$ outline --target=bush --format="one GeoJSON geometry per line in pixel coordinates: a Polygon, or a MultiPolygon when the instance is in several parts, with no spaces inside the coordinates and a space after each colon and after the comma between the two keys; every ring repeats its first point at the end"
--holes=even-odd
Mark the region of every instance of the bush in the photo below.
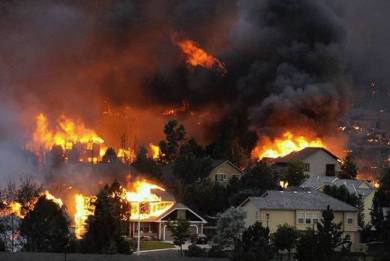
{"type": "Polygon", "coordinates": [[[132,254],[133,252],[134,246],[131,241],[129,241],[125,239],[121,240],[120,239],[117,243],[117,252],[121,254],[132,254]]]}
{"type": "Polygon", "coordinates": [[[205,257],[206,255],[206,251],[200,247],[195,244],[191,244],[188,249],[187,254],[187,256],[192,257],[205,257]]]}
{"type": "Polygon", "coordinates": [[[215,246],[215,245],[211,247],[208,252],[208,257],[218,258],[222,258],[226,257],[226,254],[219,246],[215,246]]]}

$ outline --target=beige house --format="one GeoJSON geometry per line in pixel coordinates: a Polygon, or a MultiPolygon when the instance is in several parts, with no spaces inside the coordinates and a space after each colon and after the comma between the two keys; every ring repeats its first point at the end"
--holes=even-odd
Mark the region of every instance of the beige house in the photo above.
{"type": "Polygon", "coordinates": [[[287,224],[294,227],[298,230],[302,231],[308,228],[312,228],[316,229],[316,223],[320,221],[322,217],[322,213],[328,206],[333,210],[335,218],[335,223],[342,223],[342,228],[345,234],[350,236],[352,244],[352,250],[357,250],[359,246],[359,237],[357,220],[358,210],[354,207],[318,191],[312,190],[302,191],[268,191],[259,197],[250,197],[243,202],[240,206],[242,210],[246,213],[245,225],[247,227],[258,221],[269,228],[271,233],[274,233],[279,225],[287,224]]]}
{"type": "Polygon", "coordinates": [[[242,174],[242,171],[235,165],[229,161],[227,160],[222,160],[220,161],[214,160],[212,164],[213,169],[211,171],[209,175],[209,180],[212,182],[218,183],[223,185],[227,185],[231,178],[235,176],[235,177],[240,178],[242,174]]]}
{"type": "Polygon", "coordinates": [[[337,173],[340,172],[341,166],[341,160],[336,156],[329,151],[324,148],[314,147],[308,147],[299,151],[291,153],[283,157],[275,159],[274,163],[276,167],[281,168],[286,167],[289,162],[297,160],[304,162],[304,170],[306,175],[311,176],[336,176],[337,173]]]}
{"type": "Polygon", "coordinates": [[[372,207],[373,202],[373,198],[375,194],[375,190],[370,183],[364,180],[358,180],[340,179],[336,177],[317,176],[315,177],[310,177],[299,187],[305,188],[309,188],[314,189],[319,191],[323,191],[325,185],[341,187],[339,186],[345,186],[349,193],[358,196],[362,199],[364,207],[363,211],[365,224],[371,223],[371,219],[370,210],[372,207]]]}

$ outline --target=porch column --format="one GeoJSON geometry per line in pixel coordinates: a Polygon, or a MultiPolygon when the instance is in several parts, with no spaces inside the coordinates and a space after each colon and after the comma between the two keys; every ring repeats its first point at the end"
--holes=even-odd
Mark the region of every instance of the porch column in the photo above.
{"type": "Polygon", "coordinates": [[[159,222],[158,225],[158,239],[161,240],[161,222],[159,222]]]}
{"type": "Polygon", "coordinates": [[[203,222],[201,222],[201,227],[200,231],[202,231],[199,233],[204,234],[203,231],[203,222]]]}

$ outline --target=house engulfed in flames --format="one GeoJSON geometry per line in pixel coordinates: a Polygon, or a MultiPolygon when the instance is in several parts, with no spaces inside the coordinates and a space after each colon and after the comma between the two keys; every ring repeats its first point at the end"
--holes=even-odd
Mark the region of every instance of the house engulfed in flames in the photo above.
{"type": "MultiPolygon", "coordinates": [[[[137,180],[126,189],[122,187],[121,199],[128,201],[131,207],[127,220],[129,225],[127,236],[135,239],[138,235],[138,222],[140,222],[140,234],[142,239],[167,240],[173,239],[168,228],[168,222],[173,222],[184,219],[189,222],[191,230],[191,234],[203,234],[203,227],[207,222],[199,215],[183,204],[176,202],[173,196],[163,188],[143,179],[137,180]]],[[[94,206],[95,196],[87,196],[79,193],[74,195],[73,200],[68,204],[75,204],[68,209],[74,209],[74,213],[69,213],[73,218],[73,227],[76,238],[81,239],[84,235],[86,231],[86,223],[89,216],[94,215],[94,206]]],[[[15,201],[9,202],[1,202],[4,206],[0,212],[0,218],[10,216],[22,220],[26,214],[23,210],[21,204],[15,201]]],[[[49,191],[43,191],[40,195],[52,201],[62,208],[64,205],[61,199],[52,195],[49,191]]],[[[35,198],[31,203],[28,211],[33,210],[38,198],[35,198]]],[[[15,229],[14,236],[19,235],[15,229]]]]}
{"type": "MultiPolygon", "coordinates": [[[[183,204],[176,202],[173,196],[160,186],[151,183],[145,180],[137,180],[127,189],[123,189],[123,193],[119,196],[131,204],[131,210],[129,214],[129,224],[128,237],[135,238],[138,234],[138,222],[140,222],[140,230],[141,238],[160,240],[167,240],[171,239],[171,234],[167,226],[167,222],[185,219],[190,223],[191,230],[191,234],[203,234],[203,227],[207,222],[199,215],[183,204]]],[[[74,216],[75,234],[77,238],[82,238],[85,232],[86,221],[89,215],[94,215],[93,203],[96,198],[86,196],[78,193],[75,197],[75,212],[74,216]]]]}

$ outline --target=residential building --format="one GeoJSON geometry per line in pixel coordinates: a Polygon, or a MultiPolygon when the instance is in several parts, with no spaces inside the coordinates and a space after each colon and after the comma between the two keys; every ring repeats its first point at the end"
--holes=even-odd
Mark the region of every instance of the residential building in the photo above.
{"type": "MultiPolygon", "coordinates": [[[[161,213],[157,212],[159,215],[151,215],[146,218],[141,218],[140,223],[140,233],[142,239],[167,240],[173,240],[172,235],[168,227],[168,222],[174,222],[178,220],[187,220],[190,225],[190,235],[197,234],[195,235],[203,234],[203,227],[208,222],[195,212],[185,205],[177,202],[173,202],[171,207],[165,211],[161,213]]],[[[136,238],[138,233],[138,216],[131,217],[129,228],[129,234],[130,238],[136,238]]],[[[162,202],[163,204],[168,202],[162,202]]]]}
{"type": "Polygon", "coordinates": [[[336,177],[318,176],[314,177],[310,177],[299,187],[305,188],[309,188],[314,189],[319,191],[323,191],[325,185],[341,187],[339,186],[345,186],[349,193],[357,196],[362,198],[363,203],[364,207],[363,211],[365,224],[371,223],[371,218],[370,211],[372,207],[375,190],[370,183],[364,180],[360,180],[340,179],[336,177]]]}
{"type": "Polygon", "coordinates": [[[288,163],[292,161],[302,161],[304,165],[304,173],[309,176],[336,176],[339,171],[340,173],[341,165],[341,160],[336,156],[326,149],[318,147],[308,147],[299,151],[291,153],[283,157],[278,158],[274,160],[274,166],[278,169],[282,170],[287,167],[288,163]]]}
{"type": "Polygon", "coordinates": [[[213,169],[211,171],[209,175],[209,180],[212,182],[218,183],[223,185],[227,185],[231,178],[235,177],[240,178],[242,174],[242,171],[235,165],[234,164],[227,160],[214,160],[213,159],[212,164],[213,169]]]}
{"type": "Polygon", "coordinates": [[[136,238],[138,234],[138,221],[140,221],[140,231],[141,239],[166,240],[172,240],[172,236],[168,226],[169,222],[175,222],[179,220],[187,220],[190,225],[190,234],[193,235],[203,234],[204,225],[207,224],[206,220],[187,206],[176,201],[173,195],[165,190],[165,191],[155,189],[151,191],[159,200],[148,202],[143,202],[138,205],[137,201],[131,207],[131,214],[128,234],[130,238],[136,238]]]}
{"type": "Polygon", "coordinates": [[[274,233],[279,225],[287,224],[295,228],[301,232],[309,228],[316,229],[316,224],[321,220],[323,211],[329,206],[333,211],[336,223],[341,223],[344,235],[349,235],[352,243],[352,249],[357,251],[359,244],[359,237],[357,220],[358,216],[358,209],[341,201],[315,190],[303,190],[299,191],[268,191],[259,197],[250,197],[243,202],[240,206],[246,214],[245,222],[246,228],[258,221],[270,229],[270,233],[274,233]]]}

